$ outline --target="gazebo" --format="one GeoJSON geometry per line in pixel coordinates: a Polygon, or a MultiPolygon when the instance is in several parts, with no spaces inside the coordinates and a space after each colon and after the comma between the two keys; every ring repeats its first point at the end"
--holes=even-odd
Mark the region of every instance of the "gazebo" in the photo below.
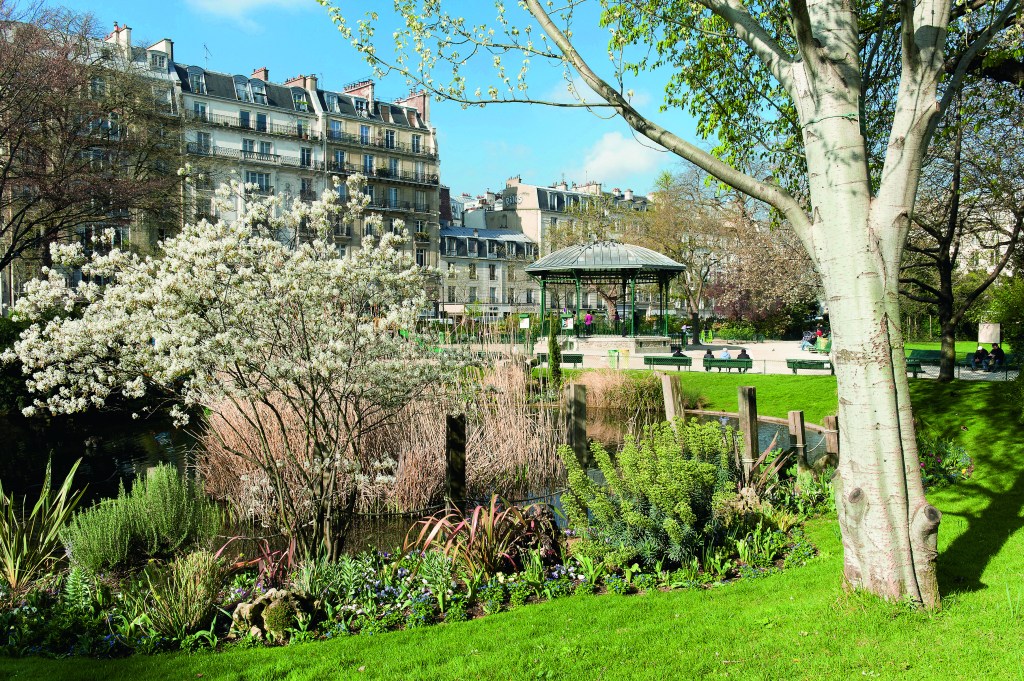
{"type": "Polygon", "coordinates": [[[600,284],[621,286],[621,300],[625,301],[627,290],[629,295],[628,324],[624,325],[623,334],[636,339],[639,330],[636,321],[636,284],[657,284],[662,315],[660,332],[667,337],[666,300],[670,281],[685,270],[685,266],[651,249],[610,240],[590,242],[561,249],[546,256],[526,267],[525,272],[541,282],[540,303],[542,319],[546,314],[546,297],[548,284],[574,285],[576,292],[576,308],[573,313],[578,315],[581,289],[583,285],[600,284]]]}

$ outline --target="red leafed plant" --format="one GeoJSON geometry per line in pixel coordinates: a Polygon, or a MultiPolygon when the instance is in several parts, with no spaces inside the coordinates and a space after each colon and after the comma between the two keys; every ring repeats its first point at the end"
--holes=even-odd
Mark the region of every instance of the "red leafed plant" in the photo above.
{"type": "MultiPolygon", "coordinates": [[[[468,514],[464,514],[456,509],[436,514],[416,524],[420,529],[418,535],[414,541],[406,540],[406,550],[417,548],[424,551],[434,548],[441,550],[469,581],[485,580],[499,572],[516,567],[519,549],[529,544],[533,534],[533,524],[519,507],[506,505],[497,495],[493,495],[488,506],[478,505],[468,514]]],[[[415,525],[409,536],[416,530],[415,525]]]]}

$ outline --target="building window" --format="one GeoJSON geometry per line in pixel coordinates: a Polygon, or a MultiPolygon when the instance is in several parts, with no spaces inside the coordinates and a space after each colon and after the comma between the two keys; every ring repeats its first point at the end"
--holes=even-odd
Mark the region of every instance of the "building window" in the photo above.
{"type": "Polygon", "coordinates": [[[514,265],[506,265],[507,281],[516,281],[516,270],[514,265]]]}
{"type": "Polygon", "coordinates": [[[421,153],[422,141],[422,136],[418,134],[412,134],[412,151],[415,153],[421,153]]]}
{"type": "Polygon", "coordinates": [[[488,277],[490,281],[496,281],[497,277],[496,265],[492,264],[488,264],[488,277]]]}
{"type": "Polygon", "coordinates": [[[268,102],[264,83],[258,79],[250,79],[249,84],[253,95],[253,99],[255,103],[266,105],[268,102]]]}
{"type": "Polygon", "coordinates": [[[312,148],[305,147],[300,149],[300,165],[307,167],[312,167],[312,148]]]}
{"type": "Polygon", "coordinates": [[[426,180],[425,162],[421,161],[417,161],[415,164],[415,180],[422,182],[426,180]]]}
{"type": "Polygon", "coordinates": [[[256,130],[260,132],[266,132],[268,128],[268,121],[267,114],[263,113],[256,113],[256,130]]]}
{"type": "Polygon", "coordinates": [[[344,169],[345,159],[345,152],[339,149],[335,149],[333,155],[335,169],[340,170],[344,169]]]}
{"type": "Polygon", "coordinates": [[[196,142],[198,153],[209,154],[211,150],[212,144],[211,134],[206,132],[197,131],[196,136],[196,142]]]}
{"type": "Polygon", "coordinates": [[[507,288],[507,302],[510,304],[516,304],[515,292],[515,288],[507,288]]]}
{"type": "Polygon", "coordinates": [[[427,205],[426,192],[419,190],[417,190],[415,194],[415,210],[419,212],[427,212],[427,205]]]}
{"type": "Polygon", "coordinates": [[[313,198],[313,180],[310,178],[300,178],[300,195],[304,198],[313,198]]]}
{"type": "Polygon", "coordinates": [[[422,267],[426,267],[426,250],[423,248],[416,248],[415,255],[416,262],[417,266],[422,267]]]}
{"type": "Polygon", "coordinates": [[[249,88],[248,79],[243,76],[235,76],[233,79],[236,98],[237,100],[245,102],[253,102],[253,98],[249,88]]]}
{"type": "Polygon", "coordinates": [[[339,258],[345,258],[347,254],[347,250],[346,246],[341,244],[337,244],[336,249],[339,258]]]}
{"type": "Polygon", "coordinates": [[[468,287],[467,303],[477,303],[477,287],[468,287]]]}
{"type": "Polygon", "coordinates": [[[193,102],[193,111],[194,117],[198,120],[204,121],[207,120],[207,108],[205,103],[201,102],[193,102]]]}
{"type": "Polygon", "coordinates": [[[469,256],[476,256],[478,253],[478,241],[474,239],[467,239],[467,248],[469,256]]]}
{"type": "Polygon", "coordinates": [[[456,291],[455,287],[449,286],[447,289],[447,298],[449,303],[456,303],[456,291]]]}
{"type": "Polygon", "coordinates": [[[251,127],[251,112],[246,110],[241,110],[239,116],[239,125],[241,128],[248,129],[251,127]]]}
{"type": "Polygon", "coordinates": [[[415,220],[415,232],[426,232],[426,224],[424,220],[419,220],[415,220]]]}
{"type": "Polygon", "coordinates": [[[526,303],[529,304],[533,304],[534,302],[533,289],[527,289],[526,292],[526,303]]]}
{"type": "Polygon", "coordinates": [[[364,236],[373,236],[373,229],[372,222],[367,219],[364,223],[364,236]]]}
{"type": "Polygon", "coordinates": [[[301,138],[306,138],[308,134],[307,126],[304,121],[300,120],[296,122],[296,135],[301,138]]]}
{"type": "Polygon", "coordinates": [[[355,99],[355,107],[357,115],[366,116],[368,115],[367,103],[365,100],[355,99]]]}
{"type": "Polygon", "coordinates": [[[375,185],[368,185],[363,188],[363,193],[370,198],[371,205],[374,204],[375,194],[375,185]]]}
{"type": "Polygon", "coordinates": [[[360,125],[359,130],[359,139],[360,143],[365,145],[370,143],[370,126],[366,125],[360,125]]]}
{"type": "Polygon", "coordinates": [[[268,157],[273,154],[273,147],[271,142],[267,141],[259,141],[259,153],[261,156],[268,157]]]}
{"type": "Polygon", "coordinates": [[[398,189],[395,187],[389,187],[387,190],[388,207],[393,208],[397,208],[399,203],[398,194],[398,189]]]}
{"type": "Polygon", "coordinates": [[[341,121],[335,120],[331,120],[329,124],[329,137],[332,139],[342,139],[342,130],[343,130],[341,121]]]}
{"type": "Polygon", "coordinates": [[[259,193],[269,193],[270,189],[270,174],[260,172],[246,171],[246,185],[257,185],[259,193]]]}
{"type": "Polygon", "coordinates": [[[389,170],[390,176],[395,178],[399,177],[399,161],[395,158],[390,158],[389,161],[389,170]]]}
{"type": "Polygon", "coordinates": [[[292,88],[292,98],[295,111],[308,112],[308,103],[305,91],[298,88],[292,88]]]}
{"type": "Polygon", "coordinates": [[[334,93],[325,93],[325,100],[327,107],[328,111],[340,113],[340,107],[338,95],[334,93]]]}
{"type": "Polygon", "coordinates": [[[373,155],[367,154],[363,154],[363,173],[368,176],[372,176],[374,171],[374,159],[373,155]]]}
{"type": "Polygon", "coordinates": [[[489,287],[489,301],[492,305],[498,303],[497,291],[497,287],[489,287]]]}
{"type": "Polygon", "coordinates": [[[166,55],[155,53],[150,53],[150,68],[154,70],[162,70],[166,69],[166,55]]]}
{"type": "Polygon", "coordinates": [[[394,130],[386,130],[384,135],[385,147],[389,149],[394,149],[396,146],[396,135],[394,130]]]}
{"type": "Polygon", "coordinates": [[[242,149],[243,153],[255,153],[255,141],[251,139],[246,139],[242,138],[242,149]]]}
{"type": "Polygon", "coordinates": [[[477,280],[476,263],[470,263],[468,267],[469,269],[469,279],[473,280],[477,280]]]}
{"type": "Polygon", "coordinates": [[[189,69],[189,81],[191,92],[195,94],[206,94],[206,90],[204,74],[201,70],[196,70],[194,66],[189,69]]]}

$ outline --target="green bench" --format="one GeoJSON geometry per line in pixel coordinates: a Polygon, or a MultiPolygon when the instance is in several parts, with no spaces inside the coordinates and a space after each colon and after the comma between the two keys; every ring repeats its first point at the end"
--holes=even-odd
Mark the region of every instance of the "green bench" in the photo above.
{"type": "Polygon", "coordinates": [[[740,373],[744,373],[753,367],[753,359],[726,359],[703,357],[703,365],[705,371],[709,371],[713,368],[717,368],[720,372],[723,367],[729,371],[735,367],[740,373]]]}
{"type": "Polygon", "coordinates": [[[688,356],[644,356],[644,364],[649,367],[660,366],[675,366],[678,372],[680,367],[686,367],[688,368],[692,366],[692,358],[688,356]]]}
{"type": "MultiPolygon", "coordinates": [[[[563,353],[561,357],[561,365],[572,364],[574,368],[583,363],[583,353],[563,353]]],[[[540,363],[544,364],[548,363],[548,353],[537,353],[537,357],[540,363]]]]}
{"type": "Polygon", "coordinates": [[[921,360],[908,358],[906,361],[906,369],[908,373],[912,373],[914,378],[918,378],[919,373],[923,372],[921,360]]]}
{"type": "Polygon", "coordinates": [[[914,360],[925,366],[938,366],[941,361],[941,351],[937,350],[920,350],[916,349],[911,351],[907,356],[908,360],[914,360]]]}
{"type": "MultiPolygon", "coordinates": [[[[1005,356],[1005,360],[1004,365],[999,367],[997,370],[1016,370],[1020,368],[1020,360],[1018,356],[1012,353],[1007,353],[1005,356]]],[[[974,353],[971,352],[966,354],[961,365],[965,368],[974,370],[972,365],[972,361],[974,353]]],[[[983,367],[978,369],[984,371],[983,367]]]]}
{"type": "Polygon", "coordinates": [[[797,359],[787,359],[786,362],[788,368],[792,369],[793,373],[797,374],[799,369],[811,369],[822,370],[829,369],[834,376],[834,372],[831,360],[825,359],[806,359],[801,358],[797,359]]]}

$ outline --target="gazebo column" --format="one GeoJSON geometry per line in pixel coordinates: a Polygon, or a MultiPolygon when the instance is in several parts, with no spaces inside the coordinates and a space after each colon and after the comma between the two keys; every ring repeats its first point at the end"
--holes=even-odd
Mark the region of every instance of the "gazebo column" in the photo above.
{"type": "Polygon", "coordinates": [[[636,337],[636,324],[635,305],[636,281],[635,276],[630,279],[630,328],[632,337],[636,337]]]}
{"type": "Polygon", "coordinates": [[[541,278],[540,299],[540,324],[541,338],[548,336],[545,327],[547,322],[546,303],[546,279],[541,278]]]}

